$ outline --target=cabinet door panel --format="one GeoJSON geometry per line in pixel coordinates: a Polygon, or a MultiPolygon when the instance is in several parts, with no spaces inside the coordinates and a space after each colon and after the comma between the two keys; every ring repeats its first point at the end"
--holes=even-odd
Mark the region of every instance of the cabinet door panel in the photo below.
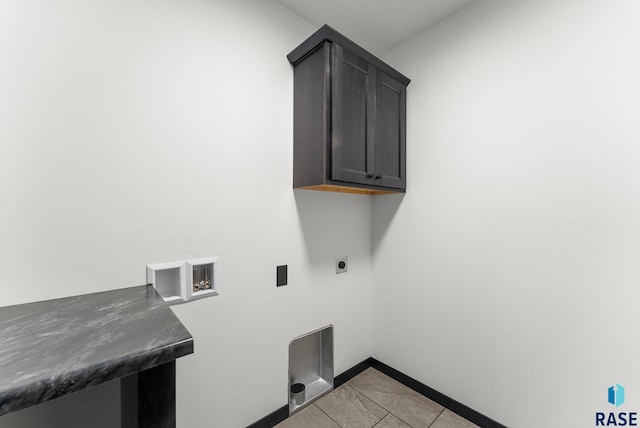
{"type": "Polygon", "coordinates": [[[373,169],[377,178],[376,184],[388,187],[405,188],[406,139],[405,135],[406,129],[406,87],[379,70],[377,76],[376,123],[374,149],[374,165],[373,169]]]}
{"type": "Polygon", "coordinates": [[[332,180],[362,183],[372,183],[372,172],[373,161],[369,155],[371,142],[369,136],[373,131],[373,121],[372,117],[375,107],[373,93],[375,89],[373,67],[365,61],[334,43],[333,50],[332,100],[333,104],[332,119],[332,180]]]}

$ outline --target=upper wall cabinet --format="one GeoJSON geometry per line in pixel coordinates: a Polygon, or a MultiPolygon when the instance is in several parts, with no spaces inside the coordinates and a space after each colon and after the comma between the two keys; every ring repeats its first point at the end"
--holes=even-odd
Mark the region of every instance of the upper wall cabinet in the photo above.
{"type": "Polygon", "coordinates": [[[294,68],[294,188],[369,194],[404,192],[406,188],[406,89],[409,79],[339,33],[325,25],[290,53],[288,57],[294,68]]]}

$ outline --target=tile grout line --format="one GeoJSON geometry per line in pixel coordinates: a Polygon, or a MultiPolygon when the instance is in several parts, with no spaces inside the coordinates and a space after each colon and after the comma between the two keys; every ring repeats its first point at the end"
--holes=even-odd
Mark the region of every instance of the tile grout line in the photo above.
{"type": "MultiPolygon", "coordinates": [[[[391,413],[392,415],[405,424],[409,427],[412,428],[414,428],[415,427],[408,422],[401,418],[400,416],[393,413],[391,413]]],[[[432,424],[428,425],[431,426],[431,425],[432,424]]],[[[427,428],[429,428],[428,426],[427,428]]]]}
{"type": "MultiPolygon", "coordinates": [[[[374,428],[379,425],[382,421],[383,420],[390,414],[392,413],[388,412],[385,415],[377,421],[371,428],[374,428]]],[[[385,411],[387,410],[385,409],[384,409],[385,411]]]]}
{"type": "MultiPolygon", "coordinates": [[[[349,382],[345,382],[344,384],[339,387],[340,388],[347,386],[353,390],[357,394],[361,395],[382,409],[387,413],[377,420],[371,428],[372,428],[379,424],[387,415],[391,414],[391,412],[382,406],[374,400],[361,393],[355,386],[350,384],[349,382]]],[[[348,427],[344,427],[336,421],[326,412],[320,406],[316,405],[320,410],[324,413],[333,421],[342,428],[350,428],[348,427]]],[[[372,415],[375,416],[375,414],[368,410],[366,405],[358,397],[358,399],[366,410],[372,415]]],[[[331,395],[335,390],[330,393],[331,395]]]]}
{"type": "MultiPolygon", "coordinates": [[[[368,396],[355,385],[350,385],[352,388],[370,400],[383,409],[389,413],[379,420],[374,426],[379,424],[382,420],[390,414],[411,428],[415,428],[413,426],[392,411],[386,408],[372,398],[368,396]]],[[[442,405],[443,409],[427,428],[429,428],[440,416],[444,411],[447,408],[442,405]]],[[[406,394],[398,393],[398,395],[410,396],[414,394],[406,394]]],[[[396,380],[392,379],[394,382],[398,382],[396,380]]],[[[349,384],[350,381],[346,383],[349,384]]]]}
{"type": "Polygon", "coordinates": [[[349,385],[356,391],[364,396],[389,413],[392,413],[392,411],[386,408],[376,401],[371,397],[366,394],[354,385],[349,385]]]}
{"type": "Polygon", "coordinates": [[[347,428],[349,427],[344,427],[339,423],[335,420],[326,412],[319,406],[318,406],[314,403],[312,403],[312,405],[319,409],[322,413],[323,413],[340,428],[347,428]]]}
{"type": "Polygon", "coordinates": [[[386,412],[386,414],[378,419],[374,424],[372,428],[379,424],[387,415],[392,412],[389,411],[374,400],[361,393],[355,386],[347,385],[355,392],[355,396],[358,400],[369,413],[374,416],[377,417],[372,411],[368,409],[366,405],[358,395],[359,395],[368,400],[376,406],[386,412]]]}
{"type": "Polygon", "coordinates": [[[447,409],[447,408],[443,406],[443,408],[441,412],[438,415],[431,423],[427,428],[430,428],[442,415],[447,409]]]}

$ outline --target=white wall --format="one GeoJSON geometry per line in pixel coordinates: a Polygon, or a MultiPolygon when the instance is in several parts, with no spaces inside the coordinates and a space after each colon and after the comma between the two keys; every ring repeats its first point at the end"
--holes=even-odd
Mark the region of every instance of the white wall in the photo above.
{"type": "Polygon", "coordinates": [[[638,302],[640,295],[640,126],[640,57],[638,53],[640,3],[633,0],[581,0],[512,2],[488,0],[477,2],[389,53],[385,59],[412,78],[408,101],[408,191],[406,196],[374,199],[373,261],[374,265],[374,356],[457,400],[511,427],[562,427],[595,426],[595,412],[616,410],[607,403],[607,388],[617,382],[627,387],[627,403],[618,411],[640,411],[640,350],[634,332],[640,321],[638,302]]]}
{"type": "MultiPolygon", "coordinates": [[[[285,55],[316,29],[273,2],[255,0],[117,1],[6,1],[0,7],[0,273],[0,306],[144,284],[146,264],[219,255],[221,270],[220,295],[173,308],[195,338],[195,354],[178,360],[178,424],[184,427],[215,426],[242,427],[286,404],[288,342],[294,337],[332,322],[335,326],[336,374],[341,372],[371,355],[371,199],[365,196],[292,191],[292,129],[293,73],[285,55]],[[275,289],[275,266],[289,264],[289,286],[275,289]],[[349,273],[335,276],[334,257],[349,255],[349,273]]],[[[43,426],[52,427],[53,419],[41,416],[43,426]]],[[[81,392],[78,405],[90,405],[81,392]]]]}

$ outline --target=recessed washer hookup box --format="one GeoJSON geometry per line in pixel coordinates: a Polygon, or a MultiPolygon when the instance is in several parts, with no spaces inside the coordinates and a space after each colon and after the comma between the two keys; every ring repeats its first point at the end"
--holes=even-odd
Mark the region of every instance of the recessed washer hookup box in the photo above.
{"type": "Polygon", "coordinates": [[[294,384],[304,384],[304,402],[298,399],[292,400],[289,396],[289,413],[292,414],[334,389],[334,359],[333,336],[333,325],[329,325],[293,339],[289,345],[289,375],[288,392],[294,384]]]}

